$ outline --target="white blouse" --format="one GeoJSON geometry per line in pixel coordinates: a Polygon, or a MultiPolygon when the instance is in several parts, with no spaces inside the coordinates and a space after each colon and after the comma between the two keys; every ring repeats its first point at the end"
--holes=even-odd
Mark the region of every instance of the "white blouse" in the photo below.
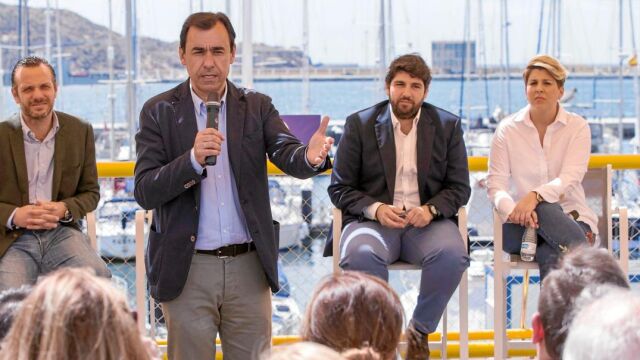
{"type": "Polygon", "coordinates": [[[501,121],[493,137],[489,158],[488,191],[489,197],[504,223],[515,207],[517,202],[531,191],[537,191],[547,202],[559,204],[567,214],[574,209],[580,214],[578,220],[588,224],[593,232],[597,233],[597,216],[587,204],[583,187],[581,183],[588,167],[591,148],[591,134],[587,121],[579,115],[568,112],[561,106],[554,122],[548,126],[541,146],[539,135],[530,118],[530,109],[529,106],[501,121]]]}

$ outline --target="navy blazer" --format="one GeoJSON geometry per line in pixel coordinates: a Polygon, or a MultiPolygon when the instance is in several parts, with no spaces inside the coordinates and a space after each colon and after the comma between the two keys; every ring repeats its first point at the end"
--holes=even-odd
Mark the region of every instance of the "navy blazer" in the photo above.
{"type": "MultiPolygon", "coordinates": [[[[144,209],[154,209],[145,259],[151,295],[158,301],[169,301],[179,296],[185,284],[194,251],[199,219],[200,183],[207,173],[200,175],[192,168],[190,154],[198,129],[188,80],[172,89],[156,96],[146,102],[140,114],[140,127],[136,135],[137,157],[135,168],[135,198],[144,209]]],[[[329,161],[320,169],[314,170],[305,161],[306,146],[290,133],[268,96],[249,90],[236,87],[227,81],[227,137],[230,164],[233,171],[240,204],[268,282],[273,291],[277,291],[278,226],[272,219],[268,187],[266,156],[279,168],[289,175],[299,178],[308,178],[329,168],[329,161]]]]}
{"type": "MultiPolygon", "coordinates": [[[[341,138],[334,161],[334,167],[328,192],[333,204],[343,212],[343,227],[353,221],[368,221],[363,214],[363,210],[377,201],[387,204],[393,203],[396,172],[396,150],[389,104],[387,100],[351,115],[346,120],[344,132],[341,138]]],[[[417,128],[417,157],[418,185],[421,204],[432,203],[447,219],[456,215],[459,208],[469,202],[470,192],[468,162],[460,120],[457,116],[425,102],[422,106],[417,128]]],[[[328,236],[324,256],[332,255],[332,237],[328,236]]]]}

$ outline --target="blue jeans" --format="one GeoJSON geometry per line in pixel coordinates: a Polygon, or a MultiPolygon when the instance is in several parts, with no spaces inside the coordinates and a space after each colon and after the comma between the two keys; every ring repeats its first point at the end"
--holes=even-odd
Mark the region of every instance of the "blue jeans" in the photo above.
{"type": "MultiPolygon", "coordinates": [[[[561,206],[556,203],[541,202],[535,209],[538,217],[539,228],[537,230],[538,240],[535,260],[538,264],[540,269],[540,276],[542,280],[554,266],[561,254],[572,248],[587,243],[586,233],[591,230],[588,225],[582,222],[575,221],[570,215],[565,214],[561,206]]],[[[522,237],[526,228],[517,224],[508,223],[503,224],[503,250],[511,254],[519,254],[520,250],[522,237]]]]}
{"type": "Polygon", "coordinates": [[[109,278],[111,274],[106,265],[91,246],[85,235],[77,229],[67,226],[60,226],[51,230],[27,230],[15,240],[0,259],[0,291],[11,288],[19,287],[24,284],[34,284],[37,280],[38,276],[55,270],[61,267],[88,267],[93,269],[97,275],[109,278]]]}

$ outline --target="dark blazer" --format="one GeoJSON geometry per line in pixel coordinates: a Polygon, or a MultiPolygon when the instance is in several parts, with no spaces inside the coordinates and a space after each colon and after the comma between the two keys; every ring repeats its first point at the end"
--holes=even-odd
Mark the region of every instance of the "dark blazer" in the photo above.
{"type": "MultiPolygon", "coordinates": [[[[77,221],[96,208],[100,198],[95,155],[95,145],[92,126],[70,115],[56,111],[59,127],[55,137],[53,182],[52,180],[52,201],[63,201],[71,213],[75,221],[69,225],[80,229],[77,221]]],[[[0,257],[6,251],[14,240],[22,234],[23,230],[7,230],[6,224],[14,209],[29,204],[29,194],[28,177],[21,122],[19,114],[15,114],[6,120],[0,123],[0,257]]]]}
{"type": "MultiPolygon", "coordinates": [[[[333,204],[343,212],[343,227],[353,221],[368,221],[363,214],[363,210],[377,201],[387,204],[392,204],[395,187],[396,165],[396,153],[392,122],[388,101],[384,101],[369,108],[350,115],[346,120],[344,131],[340,141],[334,161],[334,167],[328,192],[333,204]]],[[[420,200],[422,204],[431,203],[447,218],[455,216],[459,207],[467,203],[471,193],[467,157],[460,119],[451,113],[427,103],[423,103],[417,129],[417,163],[420,200]]],[[[325,248],[324,256],[332,255],[332,239],[330,235],[325,248]]]]}
{"type": "MultiPolygon", "coordinates": [[[[206,170],[201,176],[193,169],[190,159],[190,154],[197,132],[197,126],[193,103],[188,80],[174,88],[152,98],[145,103],[140,115],[140,127],[136,136],[137,160],[135,167],[135,198],[144,209],[154,209],[146,256],[147,274],[152,296],[159,301],[169,301],[179,296],[185,284],[193,255],[199,220],[200,182],[206,175],[206,170]]],[[[278,290],[277,269],[278,245],[277,232],[272,219],[268,187],[266,156],[279,168],[289,175],[300,178],[308,178],[329,168],[329,161],[319,170],[314,170],[305,162],[306,147],[290,133],[268,96],[253,91],[235,87],[231,82],[227,82],[227,140],[231,167],[234,173],[239,201],[269,284],[274,291],[278,290]]]]}

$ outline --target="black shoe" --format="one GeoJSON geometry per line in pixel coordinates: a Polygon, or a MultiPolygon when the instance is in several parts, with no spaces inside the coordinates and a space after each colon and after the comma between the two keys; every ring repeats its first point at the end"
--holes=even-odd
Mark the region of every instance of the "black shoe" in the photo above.
{"type": "Polygon", "coordinates": [[[429,360],[430,354],[428,343],[427,334],[424,334],[418,330],[414,326],[412,321],[406,329],[405,335],[407,342],[407,347],[406,360],[429,360]]]}

